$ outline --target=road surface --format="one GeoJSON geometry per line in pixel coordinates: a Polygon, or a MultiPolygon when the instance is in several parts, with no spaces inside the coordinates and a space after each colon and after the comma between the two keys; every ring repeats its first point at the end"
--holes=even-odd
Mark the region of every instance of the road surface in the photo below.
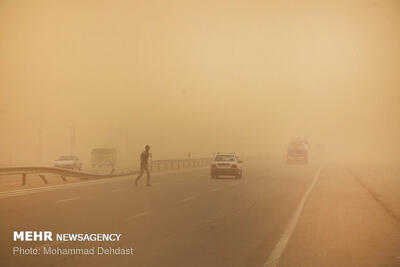
{"type": "Polygon", "coordinates": [[[289,165],[280,163],[256,160],[245,163],[243,179],[210,179],[209,169],[195,169],[156,174],[152,179],[153,187],[145,187],[145,176],[137,188],[133,187],[131,177],[51,189],[0,193],[0,231],[1,239],[0,266],[256,266],[400,266],[400,169],[378,169],[343,166],[327,164],[289,165]],[[121,242],[13,242],[12,232],[25,230],[38,231],[44,230],[56,233],[122,233],[121,242]],[[27,248],[59,247],[66,248],[113,247],[134,248],[134,254],[121,256],[41,255],[13,255],[12,251],[15,246],[27,248]]]}

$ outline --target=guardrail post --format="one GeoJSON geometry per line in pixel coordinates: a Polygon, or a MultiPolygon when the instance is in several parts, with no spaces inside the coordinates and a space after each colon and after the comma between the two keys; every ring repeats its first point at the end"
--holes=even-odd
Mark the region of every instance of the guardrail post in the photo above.
{"type": "Polygon", "coordinates": [[[26,175],[24,172],[22,175],[22,185],[24,186],[26,183],[26,175]]]}
{"type": "Polygon", "coordinates": [[[39,176],[43,181],[45,184],[48,184],[48,181],[46,179],[44,175],[40,175],[39,173],[39,176]]]}

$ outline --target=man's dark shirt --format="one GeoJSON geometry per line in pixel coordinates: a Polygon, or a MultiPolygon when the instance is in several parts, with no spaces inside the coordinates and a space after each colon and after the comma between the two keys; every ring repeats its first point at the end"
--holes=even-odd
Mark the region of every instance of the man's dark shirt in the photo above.
{"type": "Polygon", "coordinates": [[[145,151],[144,150],[141,154],[140,161],[141,159],[141,165],[145,165],[147,166],[148,164],[149,152],[145,151]]]}

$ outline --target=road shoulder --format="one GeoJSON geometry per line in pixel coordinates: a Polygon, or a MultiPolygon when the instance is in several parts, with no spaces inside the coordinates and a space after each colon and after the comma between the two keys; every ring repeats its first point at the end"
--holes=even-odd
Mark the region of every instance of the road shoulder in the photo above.
{"type": "Polygon", "coordinates": [[[294,233],[280,261],[279,266],[396,266],[400,264],[400,228],[398,222],[383,209],[371,196],[345,169],[330,168],[323,172],[308,201],[294,233]]]}

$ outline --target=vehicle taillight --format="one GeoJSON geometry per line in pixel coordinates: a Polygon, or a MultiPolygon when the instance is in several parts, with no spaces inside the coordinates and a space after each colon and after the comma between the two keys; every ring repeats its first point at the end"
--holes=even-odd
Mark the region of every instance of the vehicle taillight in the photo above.
{"type": "Polygon", "coordinates": [[[237,168],[237,165],[236,164],[232,164],[231,168],[237,168]]]}
{"type": "Polygon", "coordinates": [[[216,168],[216,164],[213,164],[212,163],[211,168],[216,168]]]}

